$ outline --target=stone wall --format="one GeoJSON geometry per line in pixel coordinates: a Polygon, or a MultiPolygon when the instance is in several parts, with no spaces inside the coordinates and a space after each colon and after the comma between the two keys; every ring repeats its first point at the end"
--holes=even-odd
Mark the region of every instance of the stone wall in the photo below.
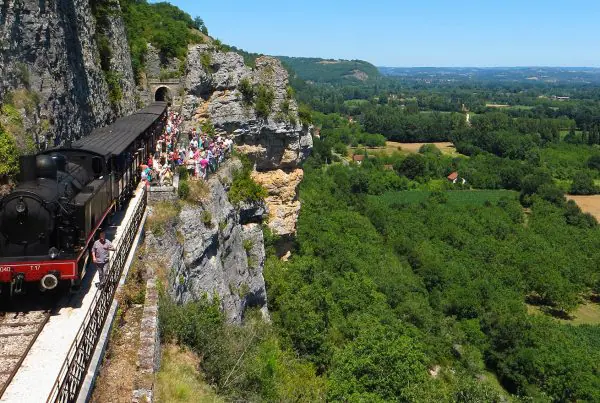
{"type": "Polygon", "coordinates": [[[147,275],[146,293],[140,328],[140,345],[138,353],[138,371],[137,371],[132,400],[134,402],[146,403],[154,400],[154,388],[155,374],[160,370],[161,350],[158,309],[159,309],[159,302],[158,291],[156,281],[156,273],[149,267],[147,275]]]}

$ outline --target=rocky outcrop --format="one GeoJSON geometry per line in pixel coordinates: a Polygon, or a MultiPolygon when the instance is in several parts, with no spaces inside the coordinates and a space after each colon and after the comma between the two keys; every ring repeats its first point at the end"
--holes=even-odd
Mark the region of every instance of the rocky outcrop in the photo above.
{"type": "Polygon", "coordinates": [[[34,95],[35,105],[20,113],[29,115],[27,121],[47,123],[38,127],[41,142],[46,138],[53,142],[59,142],[68,138],[78,138],[88,134],[92,129],[110,122],[116,114],[131,112],[135,106],[132,89],[134,85],[128,46],[122,19],[118,15],[113,16],[107,29],[108,45],[112,52],[111,68],[119,78],[123,96],[116,108],[111,104],[108,84],[99,62],[100,58],[96,37],[97,29],[96,22],[91,10],[90,2],[86,0],[60,0],[54,1],[22,0],[5,0],[0,9],[0,102],[4,102],[8,94],[17,89],[25,89],[34,95]]]}
{"type": "Polygon", "coordinates": [[[269,226],[274,233],[278,235],[286,235],[295,234],[296,230],[296,224],[301,205],[298,199],[298,187],[303,178],[303,171],[300,169],[296,169],[288,173],[282,170],[278,170],[265,172],[252,172],[252,178],[266,189],[269,195],[266,200],[269,212],[269,226]]]}
{"type": "Polygon", "coordinates": [[[174,58],[166,58],[161,55],[158,49],[155,48],[152,44],[148,43],[147,46],[147,50],[145,54],[145,72],[148,78],[152,78],[156,79],[160,78],[162,72],[167,73],[179,73],[181,60],[174,58]]]}
{"type": "Polygon", "coordinates": [[[303,176],[299,166],[308,156],[312,148],[311,128],[303,125],[300,121],[297,104],[289,87],[288,73],[277,59],[265,56],[257,58],[254,69],[246,66],[242,56],[233,52],[219,52],[211,45],[196,45],[190,47],[186,69],[187,73],[185,85],[187,94],[183,107],[185,117],[194,126],[209,120],[218,132],[227,133],[235,138],[237,151],[247,155],[254,163],[256,173],[253,178],[265,186],[269,193],[267,204],[270,211],[269,226],[279,235],[295,235],[296,221],[300,206],[296,193],[297,187],[303,176]]]}
{"type": "Polygon", "coordinates": [[[170,284],[171,294],[177,302],[184,303],[200,299],[205,295],[218,297],[229,320],[234,323],[240,323],[246,307],[259,307],[267,316],[265,283],[262,273],[265,259],[262,229],[257,219],[257,213],[262,207],[249,204],[236,208],[228,200],[226,184],[231,182],[232,172],[242,167],[239,161],[227,161],[217,174],[208,180],[209,196],[199,204],[184,204],[178,216],[176,225],[168,228],[159,237],[151,233],[147,233],[147,246],[156,255],[150,259],[168,259],[166,266],[171,267],[170,284]],[[253,222],[244,221],[242,217],[251,217],[253,222]]]}
{"type": "Polygon", "coordinates": [[[186,85],[187,96],[184,105],[184,111],[190,120],[198,122],[209,120],[217,130],[233,135],[240,151],[248,155],[255,163],[257,170],[262,171],[277,169],[295,169],[307,157],[312,147],[312,138],[309,128],[302,125],[298,116],[298,107],[289,90],[288,73],[277,59],[265,56],[257,58],[254,70],[245,65],[242,55],[232,52],[225,53],[217,51],[210,45],[197,45],[191,47],[188,55],[186,85]],[[272,99],[267,109],[268,115],[256,108],[261,89],[270,93],[272,99]],[[248,87],[254,91],[254,97],[248,95],[248,87]],[[244,84],[246,88],[246,94],[242,93],[244,84]]]}

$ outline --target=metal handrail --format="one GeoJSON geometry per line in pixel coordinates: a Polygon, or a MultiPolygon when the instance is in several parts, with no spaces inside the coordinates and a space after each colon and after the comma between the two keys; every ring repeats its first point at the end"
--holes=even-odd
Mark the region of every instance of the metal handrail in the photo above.
{"type": "Polygon", "coordinates": [[[93,357],[96,345],[101,334],[123,271],[126,262],[147,204],[147,191],[144,185],[141,189],[143,193],[134,212],[127,222],[124,228],[129,229],[121,233],[121,238],[118,240],[112,260],[108,262],[107,279],[105,285],[102,289],[97,291],[83,322],[71,346],[48,398],[47,402],[69,403],[77,400],[80,389],[86,377],[88,367],[93,357]],[[131,228],[132,222],[135,230],[131,228]]]}

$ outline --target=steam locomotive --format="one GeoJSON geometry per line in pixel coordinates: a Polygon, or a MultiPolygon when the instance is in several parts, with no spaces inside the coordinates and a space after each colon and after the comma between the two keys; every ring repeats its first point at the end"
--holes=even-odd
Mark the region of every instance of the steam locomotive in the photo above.
{"type": "Polygon", "coordinates": [[[20,181],[14,190],[0,200],[0,282],[1,292],[12,294],[23,292],[25,283],[38,282],[41,290],[53,290],[62,282],[70,282],[71,286],[78,286],[83,278],[95,234],[110,213],[124,204],[132,195],[139,181],[138,168],[152,151],[167,119],[167,103],[158,102],[129,116],[118,119],[113,124],[94,130],[90,135],[72,143],[20,158],[20,181]]]}

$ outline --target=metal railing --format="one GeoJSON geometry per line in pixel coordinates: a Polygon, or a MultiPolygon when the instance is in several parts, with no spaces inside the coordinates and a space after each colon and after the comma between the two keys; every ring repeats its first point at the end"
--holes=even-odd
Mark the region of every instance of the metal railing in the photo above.
{"type": "Polygon", "coordinates": [[[144,214],[147,202],[147,191],[145,186],[141,188],[143,193],[134,212],[129,218],[125,225],[117,244],[112,259],[108,264],[107,279],[104,287],[96,293],[84,320],[70,349],[49,396],[47,402],[69,403],[77,400],[80,389],[86,377],[88,367],[92,359],[99,338],[101,334],[124,268],[139,226],[144,214]]]}

